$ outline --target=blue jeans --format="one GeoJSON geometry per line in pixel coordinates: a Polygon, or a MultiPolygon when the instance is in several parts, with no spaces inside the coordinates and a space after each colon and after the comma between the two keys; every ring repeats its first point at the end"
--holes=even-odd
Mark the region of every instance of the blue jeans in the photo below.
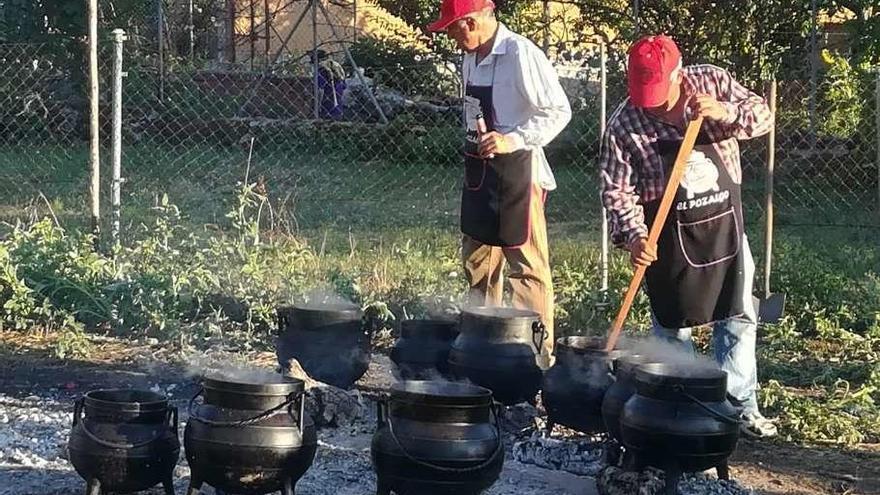
{"type": "MultiPolygon", "coordinates": [[[[727,384],[729,393],[743,404],[744,413],[758,412],[756,392],[758,386],[756,352],[757,317],[752,298],[752,293],[755,267],[745,234],[743,240],[744,270],[744,303],[745,313],[741,316],[719,321],[713,324],[713,349],[715,359],[723,370],[727,372],[727,384]]],[[[694,353],[691,328],[670,329],[662,327],[652,314],[653,330],[656,336],[688,351],[694,353]]]]}

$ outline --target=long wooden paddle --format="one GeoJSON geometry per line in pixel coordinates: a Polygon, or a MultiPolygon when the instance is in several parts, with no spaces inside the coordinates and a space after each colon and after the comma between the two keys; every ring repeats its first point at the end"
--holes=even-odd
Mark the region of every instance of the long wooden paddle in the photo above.
{"type": "MultiPolygon", "coordinates": [[[[687,161],[693,149],[703,121],[703,117],[699,117],[689,123],[682,143],[676,158],[665,190],[654,221],[649,232],[648,245],[656,245],[680,184],[682,178],[686,170],[687,161]]],[[[605,350],[609,352],[615,348],[617,341],[645,274],[647,266],[638,266],[630,283],[619,311],[611,327],[607,338],[605,350]]]]}

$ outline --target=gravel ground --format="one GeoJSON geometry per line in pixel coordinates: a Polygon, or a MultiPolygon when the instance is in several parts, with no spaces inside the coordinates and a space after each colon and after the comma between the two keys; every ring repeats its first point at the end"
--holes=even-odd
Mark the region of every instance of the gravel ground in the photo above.
{"type": "MultiPolygon", "coordinates": [[[[66,444],[71,424],[73,399],[85,390],[67,390],[59,386],[45,387],[39,394],[23,395],[40,387],[19,383],[20,387],[10,393],[0,391],[0,495],[65,495],[84,492],[85,484],[66,459],[66,444]]],[[[362,495],[374,493],[375,479],[370,460],[370,443],[375,420],[368,413],[361,421],[343,428],[319,430],[319,447],[314,464],[296,486],[298,495],[362,495]]],[[[595,495],[594,479],[518,463],[509,455],[501,478],[486,495],[533,495],[551,493],[562,495],[595,495]]],[[[196,389],[195,383],[182,377],[172,380],[167,378],[160,384],[144,382],[144,375],[132,372],[130,380],[116,378],[109,386],[118,387],[130,382],[130,386],[145,387],[166,394],[180,410],[181,439],[186,420],[186,403],[196,389]]],[[[185,493],[190,472],[182,453],[175,474],[176,493],[185,493]]],[[[371,370],[371,374],[382,373],[382,368],[387,367],[380,356],[377,370],[371,370]]],[[[207,485],[202,492],[207,495],[213,492],[207,485]]],[[[162,490],[157,488],[147,493],[160,494],[162,490]]],[[[90,388],[102,385],[96,382],[90,388]]]]}
{"type": "MultiPolygon", "coordinates": [[[[0,495],[65,495],[84,492],[85,483],[74,471],[66,458],[66,443],[71,424],[73,399],[86,391],[95,388],[138,387],[165,393],[180,410],[181,439],[186,420],[186,404],[198,386],[178,369],[162,364],[147,364],[78,371],[62,369],[57,372],[37,367],[30,370],[12,367],[5,370],[0,381],[0,495]],[[155,383],[155,377],[162,377],[161,383],[155,383]]],[[[536,436],[508,434],[505,466],[501,478],[485,495],[594,495],[598,493],[595,478],[584,475],[597,473],[595,452],[579,447],[568,441],[539,441],[536,436]],[[523,453],[523,446],[529,443],[541,446],[553,460],[547,462],[523,453]],[[578,464],[574,454],[583,455],[590,465],[578,464]]],[[[296,486],[299,495],[363,495],[375,493],[375,478],[370,461],[369,447],[375,421],[370,412],[354,424],[339,428],[319,429],[319,448],[314,464],[296,486]]],[[[725,484],[712,480],[693,478],[683,484],[685,495],[743,495],[751,492],[742,489],[728,490],[725,484]]],[[[387,356],[376,356],[369,372],[363,380],[369,388],[382,388],[393,381],[387,356]]],[[[190,471],[182,454],[175,472],[176,493],[185,493],[190,471]]],[[[511,419],[528,424],[529,408],[522,408],[511,413],[511,419]]],[[[144,493],[161,494],[160,488],[144,493]]],[[[207,495],[213,492],[206,486],[202,493],[207,495]]]]}

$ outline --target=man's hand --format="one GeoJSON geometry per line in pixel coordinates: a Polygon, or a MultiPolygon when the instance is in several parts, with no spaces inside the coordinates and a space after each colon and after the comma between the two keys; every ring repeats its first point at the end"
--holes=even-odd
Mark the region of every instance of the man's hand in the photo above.
{"type": "Polygon", "coordinates": [[[656,244],[649,244],[647,238],[637,238],[628,246],[631,256],[631,262],[636,266],[650,266],[653,262],[657,260],[657,249],[656,244]]]}
{"type": "Polygon", "coordinates": [[[689,103],[690,108],[694,117],[701,116],[707,119],[717,121],[729,121],[730,116],[726,108],[712,96],[705,94],[698,94],[693,97],[689,103]]]}
{"type": "Polygon", "coordinates": [[[510,153],[514,151],[514,143],[507,137],[495,131],[491,131],[480,136],[479,151],[481,158],[491,158],[492,155],[505,154],[510,153]]]}

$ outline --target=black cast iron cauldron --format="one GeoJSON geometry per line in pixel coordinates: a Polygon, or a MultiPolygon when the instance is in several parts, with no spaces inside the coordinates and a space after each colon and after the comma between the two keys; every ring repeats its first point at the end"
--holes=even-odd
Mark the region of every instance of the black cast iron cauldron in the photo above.
{"type": "Polygon", "coordinates": [[[365,373],[369,365],[372,347],[371,340],[376,326],[372,319],[366,318],[358,306],[347,304],[324,304],[311,303],[278,308],[279,331],[280,335],[275,349],[281,368],[286,368],[289,360],[295,358],[310,377],[333,386],[348,389],[365,373]]]}
{"type": "Polygon", "coordinates": [[[242,383],[207,377],[203,382],[203,390],[196,394],[190,403],[190,417],[186,426],[184,439],[186,455],[191,471],[189,495],[197,495],[202,484],[206,483],[224,492],[252,495],[281,491],[285,495],[293,495],[296,483],[313,463],[317,445],[317,437],[313,421],[304,411],[304,386],[303,381],[278,375],[278,379],[267,383],[242,383]],[[204,403],[196,406],[195,399],[204,392],[204,403]]]}
{"type": "Polygon", "coordinates": [[[635,379],[635,371],[637,367],[650,361],[648,357],[642,354],[632,354],[620,357],[613,362],[614,383],[608,388],[602,401],[601,410],[603,422],[611,438],[618,442],[622,442],[620,431],[620,415],[626,402],[632,397],[636,390],[635,379]]]}
{"type": "Polygon", "coordinates": [[[547,366],[546,358],[541,353],[542,343],[548,335],[536,312],[511,308],[499,308],[480,307],[461,311],[460,333],[453,343],[449,358],[450,371],[456,378],[466,378],[475,384],[490,389],[495,399],[507,406],[527,401],[533,402],[540,387],[543,371],[547,366]]]}
{"type": "Polygon", "coordinates": [[[649,363],[638,367],[635,371],[636,392],[625,404],[620,419],[622,441],[627,450],[635,456],[637,467],[652,466],[666,471],[666,493],[675,494],[680,473],[700,471],[715,467],[721,479],[728,479],[727,460],[736,448],[739,432],[739,411],[727,398],[727,375],[723,370],[704,364],[671,364],[649,363]]]}
{"type": "Polygon", "coordinates": [[[377,476],[377,495],[389,495],[393,490],[396,495],[477,495],[492,486],[499,477],[504,462],[504,453],[498,417],[498,407],[494,406],[491,392],[487,389],[467,384],[433,381],[407,381],[393,385],[388,402],[379,402],[378,429],[372,440],[371,457],[377,476]]]}
{"type": "Polygon", "coordinates": [[[172,475],[179,456],[180,448],[177,431],[177,409],[169,405],[166,396],[144,390],[103,389],[91,391],[75,402],[72,430],[68,444],[69,458],[76,471],[87,481],[87,495],[98,495],[103,492],[120,492],[125,493],[146,490],[162,482],[166,495],[173,495],[172,475]]]}
{"type": "Polygon", "coordinates": [[[555,365],[545,373],[542,386],[542,399],[548,414],[547,429],[551,433],[555,424],[560,424],[581,432],[590,434],[606,432],[606,428],[602,417],[601,407],[606,391],[613,383],[611,372],[613,361],[626,353],[618,348],[610,352],[604,351],[605,343],[604,338],[574,336],[557,339],[555,365]]]}
{"type": "Polygon", "coordinates": [[[423,320],[414,319],[402,321],[401,326],[401,333],[390,353],[390,358],[394,362],[401,377],[405,380],[419,380],[434,379],[448,374],[448,358],[452,342],[455,338],[458,332],[457,322],[450,320],[423,320]]]}

